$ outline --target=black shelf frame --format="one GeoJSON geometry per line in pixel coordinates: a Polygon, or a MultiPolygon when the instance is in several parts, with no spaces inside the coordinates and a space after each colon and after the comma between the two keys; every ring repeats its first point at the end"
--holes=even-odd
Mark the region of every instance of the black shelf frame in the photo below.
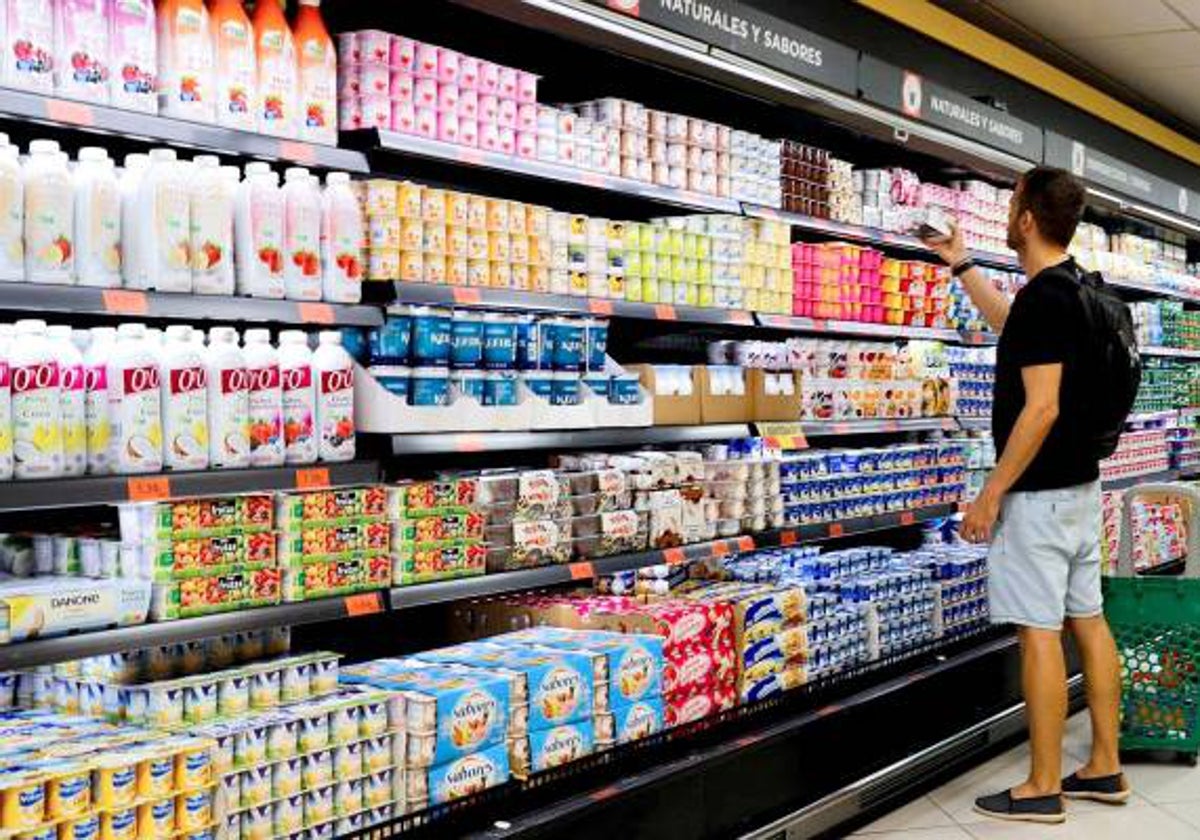
{"type": "Polygon", "coordinates": [[[749,423],[704,425],[615,427],[572,430],[535,430],[504,432],[446,432],[395,434],[389,436],[392,456],[506,451],[543,450],[547,451],[583,448],[654,445],[673,445],[724,440],[751,436],[752,432],[749,423]]]}

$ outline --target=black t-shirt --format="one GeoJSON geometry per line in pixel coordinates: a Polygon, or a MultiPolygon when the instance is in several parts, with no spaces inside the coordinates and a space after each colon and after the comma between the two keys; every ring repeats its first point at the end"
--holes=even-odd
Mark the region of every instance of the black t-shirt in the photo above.
{"type": "Polygon", "coordinates": [[[1085,428],[1079,390],[1082,386],[1081,354],[1085,345],[1086,323],[1072,260],[1044,269],[1016,294],[998,344],[992,427],[998,457],[1002,453],[1026,399],[1021,372],[1024,367],[1057,363],[1063,364],[1058,417],[1034,459],[1011,489],[1017,492],[1068,487],[1096,480],[1099,474],[1098,464],[1080,429],[1085,428]]]}

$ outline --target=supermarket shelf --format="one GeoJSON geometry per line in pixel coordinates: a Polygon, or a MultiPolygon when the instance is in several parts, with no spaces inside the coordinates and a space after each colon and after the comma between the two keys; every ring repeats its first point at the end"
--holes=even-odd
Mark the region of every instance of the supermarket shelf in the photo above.
{"type": "Polygon", "coordinates": [[[703,307],[634,303],[621,300],[602,299],[512,290],[409,283],[393,284],[394,299],[397,303],[549,312],[653,320],[659,320],[752,326],[755,322],[753,314],[745,311],[703,307]]]}
{"type": "Polygon", "coordinates": [[[887,338],[932,339],[958,343],[962,338],[956,330],[834,320],[818,319],[803,317],[760,313],[756,317],[760,325],[781,329],[810,333],[824,333],[887,338]]]}
{"type": "Polygon", "coordinates": [[[1149,483],[1160,483],[1176,481],[1180,479],[1180,472],[1173,470],[1150,473],[1134,476],[1130,476],[1113,479],[1102,479],[1101,484],[1103,490],[1123,490],[1137,485],[1149,483]]]}
{"type": "Polygon", "coordinates": [[[242,157],[292,162],[307,166],[366,173],[369,169],[366,155],[358,151],[266,136],[261,134],[220,127],[210,123],[200,123],[58,98],[11,89],[0,89],[0,114],[91,134],[113,134],[132,139],[242,157]]]}
{"type": "Polygon", "coordinates": [[[611,446],[668,445],[731,439],[751,436],[749,424],[712,424],[708,425],[682,426],[620,427],[595,429],[500,432],[483,432],[399,434],[391,436],[392,455],[417,455],[487,451],[549,450],[611,446]]]}
{"type": "MultiPolygon", "coordinates": [[[[822,219],[760,206],[743,204],[744,213],[752,217],[782,221],[797,230],[870,244],[916,251],[928,256],[932,251],[917,237],[894,233],[879,229],[822,219]]],[[[1015,256],[977,251],[972,254],[975,261],[983,265],[1007,269],[1019,269],[1019,264],[1015,256]]]]}
{"type": "Polygon", "coordinates": [[[353,596],[308,601],[164,622],[159,622],[0,645],[0,671],[33,667],[81,658],[147,647],[200,639],[228,633],[282,626],[292,626],[336,620],[383,611],[385,602],[383,592],[376,591],[353,596]]]}
{"type": "Polygon", "coordinates": [[[983,346],[994,345],[998,343],[998,335],[989,332],[975,331],[961,331],[960,337],[963,344],[975,346],[983,346]]]}
{"type": "Polygon", "coordinates": [[[475,168],[482,168],[515,175],[627,195],[658,203],[691,209],[741,214],[741,206],[736,200],[649,184],[645,182],[543,161],[483,150],[397,132],[381,130],[366,130],[342,133],[342,143],[370,154],[379,152],[420,158],[475,168]]]}
{"type": "Polygon", "coordinates": [[[991,431],[991,417],[956,417],[958,425],[962,430],[975,431],[991,431]]]}
{"type": "Polygon", "coordinates": [[[1162,297],[1166,297],[1200,304],[1200,294],[1192,294],[1179,290],[1164,288],[1150,281],[1121,278],[1110,278],[1106,277],[1104,282],[1116,288],[1136,291],[1162,297]]]}
{"type": "Polygon", "coordinates": [[[1200,350],[1193,350],[1181,348],[1154,346],[1143,346],[1139,348],[1141,354],[1145,356],[1172,357],[1177,358],[1200,359],[1200,350]]]}
{"type": "Polygon", "coordinates": [[[93,476],[0,482],[0,512],[106,504],[130,501],[152,501],[208,495],[303,489],[361,484],[380,480],[379,464],[371,459],[343,463],[314,465],[310,467],[292,467],[184,472],[137,476],[93,476]]]}
{"type": "Polygon", "coordinates": [[[947,417],[884,419],[871,419],[829,422],[803,421],[800,425],[807,437],[815,437],[881,433],[931,431],[952,431],[960,428],[954,418],[947,417]]]}
{"type": "Polygon", "coordinates": [[[376,306],[276,300],[231,296],[217,296],[18,283],[2,283],[0,287],[0,311],[22,311],[120,317],[140,317],[165,319],[357,326],[374,326],[383,323],[382,311],[376,306]]]}

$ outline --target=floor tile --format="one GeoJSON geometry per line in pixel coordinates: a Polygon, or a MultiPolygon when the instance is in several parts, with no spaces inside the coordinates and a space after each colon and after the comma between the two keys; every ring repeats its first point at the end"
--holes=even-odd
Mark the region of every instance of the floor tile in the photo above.
{"type": "MultiPolygon", "coordinates": [[[[957,777],[931,793],[929,797],[958,823],[969,823],[978,818],[985,819],[973,811],[975,799],[982,795],[991,794],[1020,783],[1026,778],[1028,772],[1029,750],[1027,742],[957,777]]],[[[1078,763],[1074,757],[1063,754],[1063,774],[1071,772],[1078,763]]],[[[1076,810],[1085,811],[1101,804],[1100,803],[1078,803],[1076,810]]]]}
{"type": "Polygon", "coordinates": [[[1200,800],[1200,768],[1195,768],[1182,764],[1160,763],[1127,763],[1123,768],[1126,775],[1137,794],[1155,804],[1187,802],[1200,800]]]}
{"type": "Polygon", "coordinates": [[[1200,799],[1196,801],[1166,804],[1159,806],[1161,810],[1165,811],[1199,829],[1200,829],[1200,799]]]}
{"type": "Polygon", "coordinates": [[[941,827],[954,826],[955,824],[948,814],[927,797],[921,797],[889,813],[855,833],[861,835],[869,834],[873,836],[883,832],[892,832],[941,827]]]}
{"type": "Polygon", "coordinates": [[[1147,804],[1138,806],[1106,807],[1104,811],[1070,812],[1066,822],[1058,825],[1041,825],[993,820],[966,825],[966,830],[977,840],[1083,840],[1130,840],[1134,838],[1152,838],[1156,840],[1200,840],[1199,829],[1168,813],[1147,804]]]}
{"type": "Polygon", "coordinates": [[[972,840],[972,835],[964,828],[953,826],[943,826],[932,828],[915,828],[864,835],[853,835],[857,837],[869,838],[869,840],[972,840]]]}

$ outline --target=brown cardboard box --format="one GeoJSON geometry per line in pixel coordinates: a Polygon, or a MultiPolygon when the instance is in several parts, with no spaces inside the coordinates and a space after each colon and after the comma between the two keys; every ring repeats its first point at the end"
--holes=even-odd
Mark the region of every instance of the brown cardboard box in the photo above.
{"type": "Polygon", "coordinates": [[[720,423],[734,423],[747,422],[753,419],[754,401],[748,381],[744,396],[716,396],[710,393],[710,383],[707,366],[696,366],[693,376],[700,398],[700,422],[705,424],[720,423]]]}
{"type": "Polygon", "coordinates": [[[748,372],[747,391],[753,394],[753,421],[788,421],[795,422],[799,420],[801,408],[801,375],[798,371],[790,374],[770,374],[760,369],[753,369],[748,372]],[[791,396],[768,395],[765,390],[766,376],[791,375],[794,381],[794,392],[791,396]]]}
{"type": "Polygon", "coordinates": [[[701,423],[700,389],[696,371],[701,368],[693,368],[693,393],[690,397],[668,396],[661,396],[656,393],[654,367],[650,365],[625,365],[626,372],[639,374],[641,383],[653,397],[655,425],[696,425],[701,423]]]}

